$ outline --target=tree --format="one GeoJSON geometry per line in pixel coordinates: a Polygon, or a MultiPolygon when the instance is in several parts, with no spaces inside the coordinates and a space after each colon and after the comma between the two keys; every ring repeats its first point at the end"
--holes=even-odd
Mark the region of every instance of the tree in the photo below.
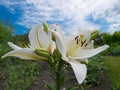
{"type": "Polygon", "coordinates": [[[6,43],[11,40],[12,36],[13,29],[8,26],[5,26],[0,20],[0,44],[5,43],[6,43]]]}

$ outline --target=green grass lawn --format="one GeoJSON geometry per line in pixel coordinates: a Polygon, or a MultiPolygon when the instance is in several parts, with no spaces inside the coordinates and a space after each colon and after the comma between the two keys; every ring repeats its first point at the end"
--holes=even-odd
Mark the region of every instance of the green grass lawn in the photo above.
{"type": "Polygon", "coordinates": [[[107,67],[107,72],[109,77],[111,81],[113,90],[120,90],[120,57],[110,56],[105,56],[105,60],[106,58],[105,63],[107,67]]]}

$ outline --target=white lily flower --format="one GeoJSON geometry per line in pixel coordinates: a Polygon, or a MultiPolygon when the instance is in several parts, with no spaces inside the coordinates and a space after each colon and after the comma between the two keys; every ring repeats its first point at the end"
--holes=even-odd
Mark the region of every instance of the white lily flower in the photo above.
{"type": "Polygon", "coordinates": [[[43,29],[43,28],[39,26],[41,25],[37,25],[31,29],[29,33],[29,37],[30,43],[29,47],[25,48],[22,48],[13,44],[14,43],[8,42],[8,44],[9,46],[14,49],[14,50],[7,53],[3,56],[1,57],[3,58],[9,56],[13,56],[18,57],[22,59],[31,60],[46,60],[46,58],[42,56],[36,54],[35,51],[36,49],[40,49],[46,53],[47,55],[47,51],[49,56],[49,52],[51,54],[53,54],[54,50],[56,47],[55,48],[55,43],[51,38],[43,29]]]}
{"type": "Polygon", "coordinates": [[[73,69],[74,72],[78,82],[80,84],[84,81],[87,73],[87,68],[85,64],[81,64],[80,61],[87,61],[87,59],[107,49],[110,46],[106,45],[102,46],[95,49],[93,48],[93,44],[94,42],[90,40],[90,38],[91,32],[87,32],[87,31],[82,32],[78,35],[73,38],[71,36],[69,37],[64,37],[63,33],[62,32],[62,31],[58,25],[53,25],[49,30],[54,33],[55,33],[56,37],[56,41],[57,47],[62,56],[62,59],[69,63],[73,69]]]}

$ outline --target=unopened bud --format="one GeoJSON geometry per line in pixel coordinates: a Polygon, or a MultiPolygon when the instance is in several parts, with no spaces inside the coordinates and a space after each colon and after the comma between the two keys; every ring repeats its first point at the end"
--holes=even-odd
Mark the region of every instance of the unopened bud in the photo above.
{"type": "Polygon", "coordinates": [[[55,51],[56,46],[54,41],[51,41],[48,49],[51,56],[52,54],[53,56],[54,49],[55,51]]]}
{"type": "Polygon", "coordinates": [[[90,36],[90,40],[92,40],[96,37],[98,36],[99,32],[98,30],[93,30],[95,31],[92,31],[90,36]]]}
{"type": "Polygon", "coordinates": [[[41,23],[43,24],[43,30],[46,32],[48,32],[48,29],[49,25],[45,22],[41,23]]]}
{"type": "Polygon", "coordinates": [[[37,49],[34,51],[37,55],[48,58],[50,56],[48,51],[44,49],[40,48],[38,49],[37,49]]]}

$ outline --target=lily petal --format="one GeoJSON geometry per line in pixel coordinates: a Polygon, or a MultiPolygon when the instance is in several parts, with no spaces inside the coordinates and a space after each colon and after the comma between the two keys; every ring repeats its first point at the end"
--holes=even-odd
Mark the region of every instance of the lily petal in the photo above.
{"type": "Polygon", "coordinates": [[[26,48],[21,48],[23,49],[18,49],[11,51],[7,53],[3,56],[1,57],[3,58],[9,56],[13,56],[18,57],[22,59],[31,60],[44,60],[46,58],[42,57],[41,57],[35,54],[33,50],[26,48]]]}
{"type": "Polygon", "coordinates": [[[94,41],[92,39],[92,41],[88,43],[88,45],[84,48],[89,49],[93,49],[94,45],[94,41]]]}
{"type": "Polygon", "coordinates": [[[79,62],[74,60],[70,60],[70,63],[74,72],[74,73],[79,84],[81,84],[85,79],[87,73],[87,69],[86,65],[82,64],[79,62]]]}
{"type": "Polygon", "coordinates": [[[56,24],[54,24],[50,27],[52,27],[56,30],[55,31],[59,33],[61,37],[59,38],[62,38],[64,41],[64,35],[62,30],[60,26],[56,24]]]}
{"type": "Polygon", "coordinates": [[[38,39],[42,47],[43,48],[47,49],[51,41],[51,39],[43,29],[42,31],[42,27],[39,27],[38,34],[38,39]]]}
{"type": "Polygon", "coordinates": [[[48,51],[49,50],[50,55],[53,55],[54,50],[56,49],[56,45],[54,41],[51,41],[49,47],[48,51]]]}
{"type": "Polygon", "coordinates": [[[48,37],[52,40],[52,34],[49,30],[47,33],[48,37]]]}
{"type": "Polygon", "coordinates": [[[66,57],[66,53],[65,46],[62,40],[57,36],[56,38],[56,42],[58,49],[62,56],[62,57],[66,57]]]}
{"type": "Polygon", "coordinates": [[[8,42],[8,44],[11,48],[16,49],[20,49],[22,48],[10,42],[8,42]]]}
{"type": "Polygon", "coordinates": [[[66,58],[66,48],[64,42],[64,41],[61,37],[59,33],[59,32],[51,30],[48,31],[50,31],[54,33],[55,33],[56,37],[56,41],[57,47],[59,51],[62,56],[62,58],[66,58]]]}
{"type": "Polygon", "coordinates": [[[76,45],[76,40],[75,42],[74,37],[67,36],[64,38],[66,46],[66,50],[68,53],[71,49],[72,48],[76,45]]]}
{"type": "Polygon", "coordinates": [[[107,49],[108,48],[110,47],[107,45],[105,45],[98,48],[94,49],[80,49],[75,53],[73,54],[75,55],[69,56],[69,58],[74,59],[86,59],[91,57],[107,49]]]}
{"type": "Polygon", "coordinates": [[[34,49],[42,47],[38,38],[38,32],[40,25],[37,25],[35,26],[30,30],[29,35],[30,44],[32,49],[34,49]]]}
{"type": "Polygon", "coordinates": [[[82,62],[86,62],[84,63],[88,64],[88,59],[77,59],[77,61],[82,62]]]}

